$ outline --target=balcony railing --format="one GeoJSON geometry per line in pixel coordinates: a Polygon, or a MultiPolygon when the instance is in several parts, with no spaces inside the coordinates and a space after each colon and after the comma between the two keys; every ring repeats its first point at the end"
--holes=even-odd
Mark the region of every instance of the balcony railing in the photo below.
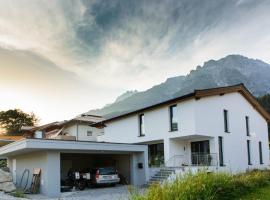
{"type": "Polygon", "coordinates": [[[216,153],[205,154],[207,153],[193,153],[190,155],[176,155],[170,158],[165,164],[166,167],[176,167],[193,166],[218,166],[217,155],[216,153]]]}

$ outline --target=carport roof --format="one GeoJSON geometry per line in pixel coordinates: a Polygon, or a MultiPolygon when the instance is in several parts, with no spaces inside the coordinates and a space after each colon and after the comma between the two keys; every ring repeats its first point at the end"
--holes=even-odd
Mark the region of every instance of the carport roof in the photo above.
{"type": "Polygon", "coordinates": [[[111,152],[124,153],[147,152],[147,145],[135,144],[111,143],[99,142],[77,141],[58,140],[44,139],[25,139],[23,140],[17,141],[10,144],[4,146],[0,148],[0,156],[11,156],[38,151],[48,151],[53,150],[63,152],[82,152],[89,153],[93,152],[98,153],[109,153],[111,152]]]}

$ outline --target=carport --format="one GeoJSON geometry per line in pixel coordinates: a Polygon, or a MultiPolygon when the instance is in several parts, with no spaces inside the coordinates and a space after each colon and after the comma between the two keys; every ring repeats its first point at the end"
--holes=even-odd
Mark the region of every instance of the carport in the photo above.
{"type": "Polygon", "coordinates": [[[70,167],[90,167],[94,165],[113,165],[118,168],[119,172],[123,174],[132,185],[142,185],[146,183],[148,179],[148,150],[146,145],[121,144],[117,143],[90,142],[82,141],[47,140],[42,139],[25,139],[10,144],[0,148],[0,156],[6,156],[8,159],[8,166],[9,166],[14,178],[14,182],[18,184],[25,169],[29,169],[30,171],[35,168],[41,168],[41,181],[40,192],[49,197],[59,197],[60,193],[60,184],[61,180],[65,175],[70,167]]]}
{"type": "Polygon", "coordinates": [[[61,153],[60,156],[61,160],[60,164],[61,172],[61,179],[63,182],[66,178],[69,170],[72,169],[80,170],[98,167],[114,167],[118,172],[118,174],[126,180],[129,185],[130,183],[131,174],[131,170],[130,166],[132,153],[122,152],[110,152],[110,154],[106,153],[61,153]]]}

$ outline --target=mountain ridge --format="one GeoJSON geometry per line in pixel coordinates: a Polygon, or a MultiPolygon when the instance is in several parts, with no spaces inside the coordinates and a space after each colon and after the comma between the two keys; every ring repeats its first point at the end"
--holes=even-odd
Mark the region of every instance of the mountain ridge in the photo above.
{"type": "Polygon", "coordinates": [[[129,93],[128,91],[118,97],[115,102],[100,109],[91,110],[84,114],[100,115],[106,118],[112,117],[129,112],[174,98],[193,92],[196,89],[203,89],[215,87],[219,87],[239,84],[242,83],[249,89],[254,96],[260,96],[270,92],[270,65],[258,59],[253,59],[240,55],[234,55],[232,54],[218,60],[214,60],[212,59],[203,63],[203,66],[198,65],[196,69],[190,71],[190,73],[185,76],[177,76],[168,78],[165,82],[154,86],[144,91],[139,92],[137,91],[129,93]]]}

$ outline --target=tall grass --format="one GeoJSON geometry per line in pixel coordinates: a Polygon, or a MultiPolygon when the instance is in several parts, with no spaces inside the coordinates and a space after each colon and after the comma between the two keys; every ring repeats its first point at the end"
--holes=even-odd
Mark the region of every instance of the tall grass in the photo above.
{"type": "Polygon", "coordinates": [[[253,171],[251,172],[235,175],[224,173],[214,173],[200,172],[195,175],[190,173],[178,178],[172,183],[166,183],[162,185],[158,184],[150,186],[142,195],[136,192],[133,192],[130,197],[131,200],[231,200],[239,197],[252,191],[253,190],[266,185],[270,185],[270,171],[253,171]]]}

